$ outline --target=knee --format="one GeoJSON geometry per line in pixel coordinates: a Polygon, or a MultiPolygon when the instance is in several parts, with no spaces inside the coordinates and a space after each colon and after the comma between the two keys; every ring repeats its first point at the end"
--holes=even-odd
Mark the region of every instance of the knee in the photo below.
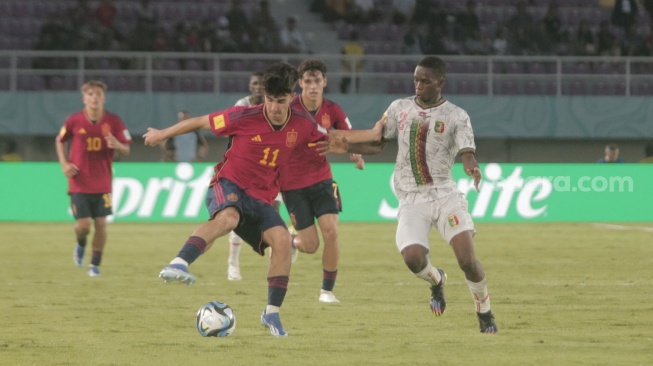
{"type": "Polygon", "coordinates": [[[215,217],[214,222],[219,223],[228,229],[231,230],[235,229],[238,225],[240,220],[240,214],[235,210],[231,210],[227,209],[222,211],[215,217]]]}
{"type": "Polygon", "coordinates": [[[459,266],[462,271],[467,274],[474,274],[477,272],[480,265],[476,259],[476,258],[470,256],[466,256],[468,257],[460,258],[458,261],[459,266]]]}
{"type": "Polygon", "coordinates": [[[76,229],[79,233],[83,235],[87,235],[90,231],[91,227],[91,220],[89,219],[80,219],[82,220],[78,220],[76,225],[76,229]]]}
{"type": "Polygon", "coordinates": [[[412,245],[405,248],[401,253],[405,263],[409,269],[413,273],[417,273],[423,270],[426,266],[428,262],[426,256],[426,249],[418,245],[412,245]]]}
{"type": "Polygon", "coordinates": [[[318,249],[320,244],[319,239],[318,237],[310,237],[308,238],[300,237],[301,247],[301,251],[308,254],[314,254],[318,249]]]}

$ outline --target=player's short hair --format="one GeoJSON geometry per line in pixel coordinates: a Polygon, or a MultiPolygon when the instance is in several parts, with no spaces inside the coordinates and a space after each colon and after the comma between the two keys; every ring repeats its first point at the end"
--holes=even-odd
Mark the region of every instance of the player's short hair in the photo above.
{"type": "Polygon", "coordinates": [[[614,143],[609,143],[606,147],[607,150],[611,151],[615,151],[619,149],[617,145],[614,143]]]}
{"type": "Polygon", "coordinates": [[[446,67],[444,61],[440,58],[436,56],[426,56],[419,61],[418,66],[428,68],[434,71],[438,75],[445,79],[446,76],[446,67]]]}
{"type": "Polygon", "coordinates": [[[262,71],[256,71],[252,73],[250,77],[261,77],[261,79],[264,75],[264,72],[262,71]]]}
{"type": "Polygon", "coordinates": [[[300,78],[307,72],[313,77],[317,71],[321,72],[323,76],[326,76],[327,68],[326,64],[320,60],[316,59],[307,59],[302,62],[298,67],[298,71],[300,78]]]}
{"type": "Polygon", "coordinates": [[[291,65],[284,63],[278,63],[271,66],[265,70],[263,78],[263,86],[266,95],[275,96],[275,97],[293,93],[299,77],[298,71],[291,65]]]}
{"type": "Polygon", "coordinates": [[[98,80],[88,80],[90,81],[86,81],[80,88],[80,90],[83,94],[87,89],[94,87],[100,88],[104,91],[102,92],[106,92],[107,88],[107,84],[102,81],[98,80]]]}

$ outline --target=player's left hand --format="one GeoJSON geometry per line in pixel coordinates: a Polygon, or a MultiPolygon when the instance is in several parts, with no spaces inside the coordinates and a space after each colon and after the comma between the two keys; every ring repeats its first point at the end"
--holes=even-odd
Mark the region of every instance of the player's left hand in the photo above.
{"type": "Polygon", "coordinates": [[[111,149],[116,149],[118,146],[119,148],[120,142],[110,133],[108,133],[104,135],[105,140],[107,144],[107,147],[111,149]]]}
{"type": "Polygon", "coordinates": [[[471,168],[465,168],[465,170],[466,174],[472,178],[473,178],[475,188],[478,193],[479,189],[479,184],[482,178],[482,174],[478,166],[475,166],[471,168]]]}
{"type": "Polygon", "coordinates": [[[350,160],[354,162],[357,169],[362,170],[363,170],[365,166],[365,162],[361,154],[350,154],[350,160]]]}

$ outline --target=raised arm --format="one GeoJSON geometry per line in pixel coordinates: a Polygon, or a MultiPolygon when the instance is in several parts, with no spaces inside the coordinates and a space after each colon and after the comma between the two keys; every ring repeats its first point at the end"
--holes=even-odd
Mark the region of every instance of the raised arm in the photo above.
{"type": "Polygon", "coordinates": [[[167,139],[173,137],[202,129],[210,129],[210,125],[209,114],[191,118],[179,122],[171,126],[161,130],[153,128],[148,128],[146,133],[143,136],[145,145],[150,146],[155,146],[167,139]]]}

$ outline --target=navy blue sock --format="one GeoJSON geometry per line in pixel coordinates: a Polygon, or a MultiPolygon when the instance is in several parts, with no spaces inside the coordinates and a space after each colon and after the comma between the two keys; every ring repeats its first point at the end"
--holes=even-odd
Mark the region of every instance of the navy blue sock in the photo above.
{"type": "Polygon", "coordinates": [[[95,266],[99,266],[101,262],[103,252],[98,250],[93,250],[92,253],[91,264],[95,266]]]}
{"type": "Polygon", "coordinates": [[[189,265],[195,261],[206,249],[207,245],[206,241],[203,238],[196,236],[189,237],[177,256],[187,261],[189,265]]]}
{"type": "Polygon", "coordinates": [[[274,277],[268,277],[268,305],[272,305],[274,306],[281,307],[285,297],[289,280],[289,276],[276,276],[274,277]]]}
{"type": "Polygon", "coordinates": [[[337,275],[337,270],[330,272],[332,271],[323,270],[323,282],[322,289],[326,291],[332,291],[335,285],[335,283],[337,275]]]}
{"type": "Polygon", "coordinates": [[[82,247],[85,247],[87,242],[87,238],[85,237],[78,237],[77,240],[77,244],[82,247]]]}

